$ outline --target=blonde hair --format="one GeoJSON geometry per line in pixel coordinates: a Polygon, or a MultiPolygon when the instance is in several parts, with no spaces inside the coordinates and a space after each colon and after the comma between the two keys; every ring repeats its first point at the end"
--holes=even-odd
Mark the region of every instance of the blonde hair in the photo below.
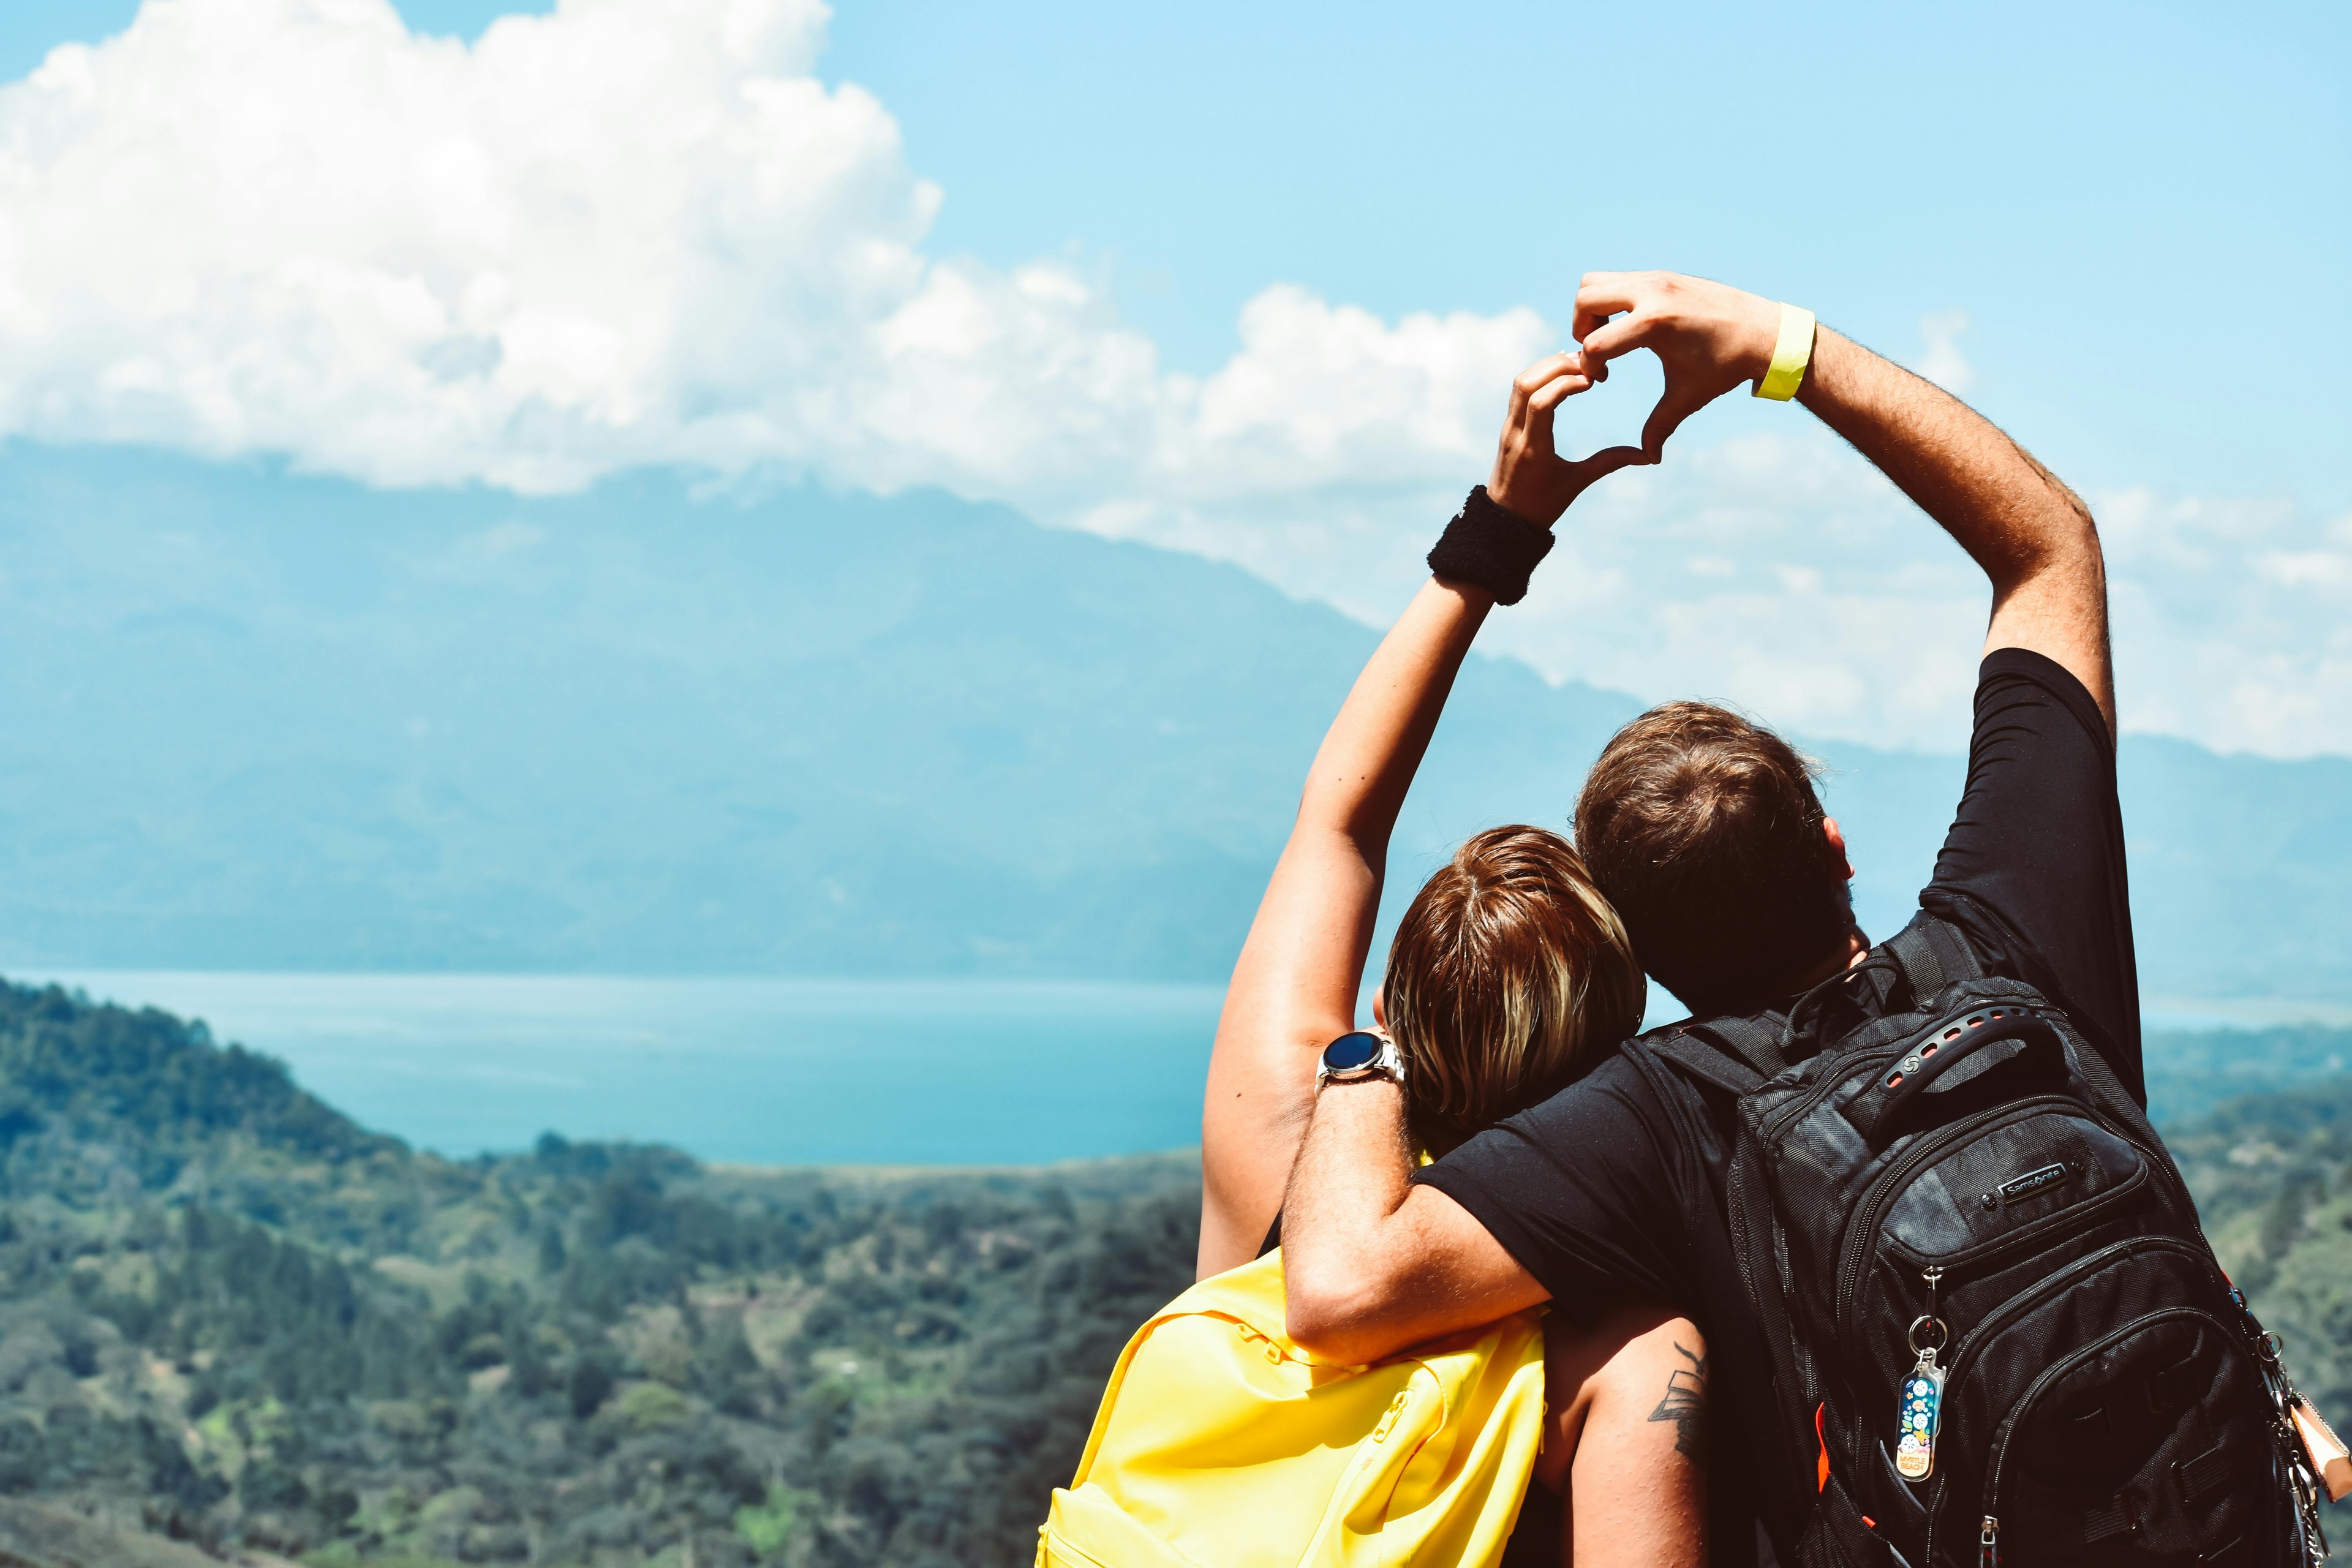
{"type": "Polygon", "coordinates": [[[1391,948],[1381,996],[1387,1026],[1406,1063],[1408,1121],[1423,1146],[1440,1150],[1552,1094],[1589,1067],[1594,1051],[1636,1033],[1644,1005],[1645,983],[1622,922],[1594,885],[1576,850],[1560,836],[1529,826],[1490,828],[1468,840],[1421,889],[1402,917],[1391,948]]]}

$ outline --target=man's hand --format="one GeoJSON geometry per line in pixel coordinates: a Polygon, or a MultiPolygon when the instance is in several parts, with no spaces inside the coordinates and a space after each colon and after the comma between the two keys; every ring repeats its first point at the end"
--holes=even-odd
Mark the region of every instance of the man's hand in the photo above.
{"type": "Polygon", "coordinates": [[[1658,461],[1665,442],[1688,416],[1738,384],[1760,379],[1769,368],[1779,332],[1780,304],[1710,280],[1664,272],[1596,272],[1584,275],[1577,297],[1571,332],[1583,345],[1581,368],[1591,381],[1606,380],[1609,360],[1645,347],[1655,353],[1664,369],[1664,392],[1643,428],[1642,446],[1649,462],[1658,461]]]}
{"type": "Polygon", "coordinates": [[[1576,462],[1559,458],[1554,442],[1554,416],[1561,401],[1591,386],[1580,355],[1563,353],[1548,357],[1517,377],[1487,489],[1493,501],[1522,519],[1548,530],[1591,483],[1624,467],[1647,460],[1641,448],[1627,446],[1606,448],[1576,462]]]}

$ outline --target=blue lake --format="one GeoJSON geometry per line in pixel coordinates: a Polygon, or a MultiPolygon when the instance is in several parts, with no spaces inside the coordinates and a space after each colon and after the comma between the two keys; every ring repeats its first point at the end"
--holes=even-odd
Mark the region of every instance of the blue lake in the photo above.
{"type": "Polygon", "coordinates": [[[711,1161],[761,1163],[1030,1163],[1196,1145],[1202,1088],[1223,987],[1072,983],[67,972],[47,976],[100,1000],[156,1006],[206,1022],[215,1036],[285,1059],[301,1084],[366,1125],[450,1155],[523,1148],[549,1129],[576,1140],[618,1138],[668,1143],[711,1161]]]}
{"type": "MultiPolygon", "coordinates": [[[[752,1163],[1025,1164],[1192,1146],[1222,987],[1047,982],[72,972],[47,975],[101,1000],[157,1006],[207,1022],[215,1036],[285,1059],[304,1086],[367,1125],[450,1155],[520,1149],[549,1130],[573,1139],[626,1139],[671,1144],[708,1160],[752,1163]]],[[[2190,1114],[2227,1093],[2268,1090],[2346,1070],[2341,1038],[2252,1057],[2185,1059],[2163,1032],[2294,1021],[2352,1025],[2352,1008],[2298,1004],[2147,999],[2150,1078],[2159,1115],[2190,1114]]],[[[1672,998],[1653,988],[1652,1024],[1675,1016],[1672,998]]]]}

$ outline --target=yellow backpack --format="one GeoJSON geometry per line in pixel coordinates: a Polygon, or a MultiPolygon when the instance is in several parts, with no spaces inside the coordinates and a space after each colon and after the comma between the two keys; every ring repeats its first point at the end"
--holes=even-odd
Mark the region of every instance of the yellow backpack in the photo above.
{"type": "Polygon", "coordinates": [[[1534,1310],[1363,1368],[1316,1363],[1286,1338],[1279,1250],[1193,1286],[1134,1334],[1113,1372],[1072,1486],[1055,1491],[1040,1538],[1037,1568],[1362,1568],[1405,1563],[1487,1568],[1500,1560],[1540,1446],[1545,1417],[1541,1314],[1534,1310]]]}

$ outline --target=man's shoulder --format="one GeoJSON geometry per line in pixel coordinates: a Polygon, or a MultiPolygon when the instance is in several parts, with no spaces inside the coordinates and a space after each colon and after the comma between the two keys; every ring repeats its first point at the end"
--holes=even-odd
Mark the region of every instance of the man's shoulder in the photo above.
{"type": "Polygon", "coordinates": [[[2047,655],[2024,647],[2007,647],[1992,650],[1980,660],[1976,700],[1976,729],[1980,732],[2005,704],[2021,700],[2050,702],[2072,716],[2084,737],[2111,758],[2116,742],[2095,697],[2078,677],[2047,655]]]}
{"type": "Polygon", "coordinates": [[[1642,1058],[1645,1048],[1638,1037],[1608,1048],[1580,1075],[1532,1109],[1538,1112],[1552,1106],[1575,1107],[1604,1102],[1643,1110],[1657,1103],[1657,1091],[1651,1074],[1642,1058]]]}
{"type": "Polygon", "coordinates": [[[1694,1086],[1635,1039],[1621,1044],[1550,1097],[1483,1131],[1417,1173],[1414,1179],[1455,1193],[1484,1184],[1500,1201],[1563,1181],[1580,1186],[1673,1186],[1684,1175],[1703,1170],[1726,1140],[1694,1086]]]}
{"type": "Polygon", "coordinates": [[[1638,1131],[1649,1141],[1662,1143],[1684,1141],[1684,1124],[1699,1106],[1696,1087],[1650,1049],[1642,1038],[1634,1038],[1610,1048],[1582,1074],[1548,1098],[1504,1122],[1519,1134],[1565,1146],[1581,1140],[1606,1138],[1618,1142],[1638,1131]]]}

